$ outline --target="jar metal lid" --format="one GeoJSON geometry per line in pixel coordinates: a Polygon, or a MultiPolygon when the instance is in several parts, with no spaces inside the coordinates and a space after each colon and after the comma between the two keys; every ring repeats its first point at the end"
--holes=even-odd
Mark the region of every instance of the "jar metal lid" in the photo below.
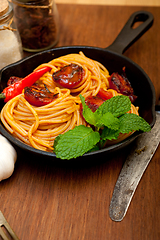
{"type": "Polygon", "coordinates": [[[0,16],[5,15],[3,14],[7,13],[8,9],[9,9],[9,5],[7,0],[1,0],[0,9],[0,16]]]}

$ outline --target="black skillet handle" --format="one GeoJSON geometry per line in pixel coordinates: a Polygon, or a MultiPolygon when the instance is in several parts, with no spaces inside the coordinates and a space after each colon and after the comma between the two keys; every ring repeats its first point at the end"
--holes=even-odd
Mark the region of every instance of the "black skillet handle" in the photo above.
{"type": "Polygon", "coordinates": [[[149,12],[145,11],[139,11],[134,13],[133,13],[115,40],[107,49],[108,50],[122,54],[123,53],[136,41],[152,26],[154,19],[153,15],[149,12]],[[138,26],[139,27],[133,28],[133,25],[137,22],[138,22],[142,23],[138,26]]]}

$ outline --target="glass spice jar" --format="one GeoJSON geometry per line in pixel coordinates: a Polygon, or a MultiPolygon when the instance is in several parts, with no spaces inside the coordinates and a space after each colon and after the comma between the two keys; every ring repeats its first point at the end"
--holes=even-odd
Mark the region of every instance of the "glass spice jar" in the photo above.
{"type": "Polygon", "coordinates": [[[57,7],[54,1],[55,0],[12,0],[13,5],[14,9],[14,15],[15,21],[21,37],[23,49],[26,51],[33,52],[38,52],[43,50],[48,49],[56,45],[58,41],[59,37],[59,19],[57,7]]]}
{"type": "Polygon", "coordinates": [[[22,59],[23,55],[21,39],[20,38],[19,33],[13,20],[13,11],[12,4],[10,3],[6,0],[1,0],[0,9],[0,69],[1,69],[6,66],[19,60],[22,59]]]}

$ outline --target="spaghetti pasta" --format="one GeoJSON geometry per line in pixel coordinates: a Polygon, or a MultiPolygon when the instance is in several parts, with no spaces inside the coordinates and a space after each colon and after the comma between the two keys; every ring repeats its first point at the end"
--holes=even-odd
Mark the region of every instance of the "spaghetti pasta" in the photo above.
{"type": "MultiPolygon", "coordinates": [[[[88,58],[81,52],[78,54],[70,54],[54,59],[48,63],[44,63],[37,67],[38,69],[44,66],[48,66],[52,69],[46,73],[37,81],[39,85],[45,84],[51,93],[58,94],[58,97],[48,104],[40,107],[36,107],[27,102],[24,96],[24,92],[21,94],[15,97],[5,104],[1,112],[1,120],[8,131],[23,142],[37,149],[45,151],[53,151],[53,146],[55,138],[60,134],[62,134],[79,125],[87,125],[80,112],[80,106],[81,102],[79,96],[81,94],[85,98],[91,95],[96,97],[101,87],[110,93],[114,96],[120,95],[114,90],[109,88],[109,84],[108,79],[110,75],[107,69],[100,63],[88,58]],[[77,64],[83,68],[84,72],[83,80],[75,87],[71,89],[62,88],[56,85],[52,78],[52,74],[67,65],[72,63],[77,64]]],[[[138,107],[135,107],[132,103],[130,112],[134,113],[138,115],[138,107]]],[[[118,137],[118,141],[120,141],[128,136],[129,134],[118,137]]]]}

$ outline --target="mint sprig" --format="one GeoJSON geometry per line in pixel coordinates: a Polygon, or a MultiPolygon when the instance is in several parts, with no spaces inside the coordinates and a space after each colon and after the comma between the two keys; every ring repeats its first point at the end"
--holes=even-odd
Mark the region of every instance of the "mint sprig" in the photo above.
{"type": "Polygon", "coordinates": [[[94,112],[86,105],[84,97],[80,95],[81,100],[83,108],[83,116],[85,119],[92,127],[86,127],[82,125],[76,127],[72,130],[70,130],[62,135],[59,135],[55,140],[54,145],[54,149],[57,158],[66,159],[70,159],[78,157],[89,151],[96,149],[99,144],[102,148],[104,142],[107,140],[117,139],[120,133],[128,133],[133,131],[140,130],[146,132],[150,131],[151,129],[150,125],[142,118],[135,114],[127,113],[131,108],[131,102],[128,96],[121,95],[117,96],[110,99],[106,101],[94,112]]]}

